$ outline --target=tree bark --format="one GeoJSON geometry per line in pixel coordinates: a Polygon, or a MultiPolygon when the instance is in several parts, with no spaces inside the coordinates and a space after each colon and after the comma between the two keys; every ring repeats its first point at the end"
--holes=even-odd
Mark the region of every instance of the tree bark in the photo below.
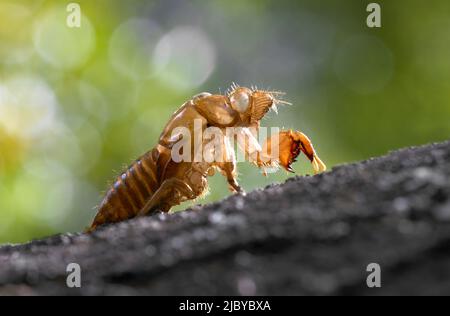
{"type": "Polygon", "coordinates": [[[0,247],[0,294],[115,295],[121,294],[182,295],[373,295],[399,294],[406,295],[450,294],[450,142],[396,151],[384,157],[337,167],[330,172],[312,177],[295,177],[279,185],[274,185],[243,195],[234,195],[218,203],[197,207],[178,213],[136,219],[102,228],[93,234],[63,234],[21,245],[5,245],[0,247]],[[78,263],[81,268],[82,288],[69,288],[66,284],[68,263],[78,263]],[[366,269],[371,262],[381,266],[381,288],[369,288],[365,282],[369,274],[366,269]]]}

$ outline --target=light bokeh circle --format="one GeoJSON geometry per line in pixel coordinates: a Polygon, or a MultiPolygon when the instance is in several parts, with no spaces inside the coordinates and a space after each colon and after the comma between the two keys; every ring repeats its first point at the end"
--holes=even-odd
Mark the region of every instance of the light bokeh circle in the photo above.
{"type": "Polygon", "coordinates": [[[166,34],[159,42],[156,47],[154,57],[154,62],[157,68],[161,69],[159,75],[162,81],[173,88],[180,89],[188,89],[196,87],[205,82],[212,73],[216,65],[216,50],[211,40],[207,37],[205,33],[198,29],[193,27],[178,27],[166,34]]]}
{"type": "Polygon", "coordinates": [[[155,47],[162,34],[158,25],[149,20],[141,18],[132,18],[119,25],[114,31],[109,42],[109,58],[110,62],[116,71],[127,78],[135,80],[142,80],[150,78],[154,75],[156,70],[151,60],[155,47]]]}
{"type": "Polygon", "coordinates": [[[35,31],[33,35],[33,42],[38,55],[46,62],[57,68],[70,70],[81,66],[87,61],[95,47],[95,31],[89,19],[83,15],[81,17],[81,25],[79,28],[75,27],[69,27],[66,22],[68,14],[64,8],[56,7],[47,12],[36,22],[34,27],[35,31]]]}
{"type": "Polygon", "coordinates": [[[15,135],[21,138],[28,139],[40,137],[44,133],[52,129],[56,120],[56,115],[57,101],[53,91],[46,82],[36,76],[23,74],[12,77],[0,84],[0,126],[10,134],[15,135]]]}

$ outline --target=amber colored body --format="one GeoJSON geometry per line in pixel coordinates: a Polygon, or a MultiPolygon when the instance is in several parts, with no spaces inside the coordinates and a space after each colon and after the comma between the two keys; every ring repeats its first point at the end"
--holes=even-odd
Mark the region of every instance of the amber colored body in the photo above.
{"type": "MultiPolygon", "coordinates": [[[[242,127],[258,129],[260,121],[263,117],[278,102],[274,97],[274,93],[236,87],[229,95],[212,95],[208,93],[203,93],[186,102],[179,110],[174,113],[160,136],[157,146],[136,160],[116,181],[107,193],[100,206],[90,230],[94,230],[102,224],[122,221],[133,217],[147,215],[157,210],[168,212],[172,207],[184,201],[194,199],[202,195],[207,188],[207,177],[218,170],[226,177],[231,191],[238,192],[243,191],[237,182],[236,161],[227,159],[220,162],[198,162],[174,161],[171,156],[171,149],[179,139],[173,138],[173,130],[178,127],[185,127],[194,135],[194,121],[201,122],[201,130],[212,126],[222,129],[229,127],[242,127]]],[[[276,164],[283,166],[286,170],[291,171],[290,165],[302,150],[311,161],[316,171],[323,171],[325,167],[316,154],[308,138],[300,132],[284,131],[279,134],[279,157],[273,157],[263,161],[258,152],[253,152],[248,148],[244,148],[250,160],[259,167],[272,166],[276,164]]],[[[234,155],[234,150],[225,146],[223,155],[234,155]]],[[[264,143],[265,148],[274,146],[271,138],[264,143]]]]}

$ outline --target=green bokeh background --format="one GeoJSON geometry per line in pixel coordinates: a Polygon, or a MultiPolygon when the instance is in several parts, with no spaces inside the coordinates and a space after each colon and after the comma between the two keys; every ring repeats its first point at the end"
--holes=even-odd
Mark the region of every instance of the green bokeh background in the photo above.
{"type": "MultiPolygon", "coordinates": [[[[285,91],[293,105],[281,109],[278,116],[271,114],[263,121],[263,125],[300,129],[311,137],[322,159],[330,166],[377,156],[396,148],[448,139],[450,131],[450,1],[378,1],[382,8],[382,28],[368,28],[366,24],[368,1],[181,1],[123,1],[99,0],[77,1],[82,11],[81,28],[68,28],[66,22],[68,1],[34,1],[0,0],[0,243],[24,241],[60,232],[79,231],[88,225],[107,185],[131,161],[154,146],[164,125],[171,115],[185,100],[202,91],[224,92],[232,82],[285,91]]],[[[241,183],[247,191],[289,177],[283,171],[265,178],[253,166],[243,163],[239,166],[241,183]]],[[[211,192],[202,203],[218,200],[229,194],[224,179],[217,175],[210,180],[211,192]]],[[[311,167],[302,159],[294,167],[299,174],[311,173],[311,167]]]]}

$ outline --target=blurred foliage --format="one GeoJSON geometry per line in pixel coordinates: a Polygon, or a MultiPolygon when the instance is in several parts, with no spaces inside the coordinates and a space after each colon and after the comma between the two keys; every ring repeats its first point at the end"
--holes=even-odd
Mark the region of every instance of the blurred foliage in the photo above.
{"type": "MultiPolygon", "coordinates": [[[[283,90],[294,105],[283,108],[278,116],[271,114],[262,125],[300,129],[311,137],[322,158],[329,166],[379,155],[399,147],[443,140],[449,137],[450,93],[450,1],[378,1],[382,7],[382,28],[372,30],[366,26],[366,7],[369,1],[199,1],[121,1],[99,0],[79,1],[82,12],[81,28],[68,28],[66,22],[68,1],[20,0],[1,0],[0,5],[0,242],[19,242],[59,232],[81,230],[88,225],[107,185],[125,165],[154,146],[167,118],[186,100],[200,91],[224,92],[233,81],[241,84],[283,90]]],[[[240,167],[242,185],[248,190],[286,179],[284,171],[265,178],[253,167],[243,163],[240,167]]],[[[229,194],[224,178],[216,176],[211,179],[211,193],[202,203],[219,199],[229,194]]],[[[295,167],[299,174],[311,173],[311,166],[303,158],[295,167]]]]}

